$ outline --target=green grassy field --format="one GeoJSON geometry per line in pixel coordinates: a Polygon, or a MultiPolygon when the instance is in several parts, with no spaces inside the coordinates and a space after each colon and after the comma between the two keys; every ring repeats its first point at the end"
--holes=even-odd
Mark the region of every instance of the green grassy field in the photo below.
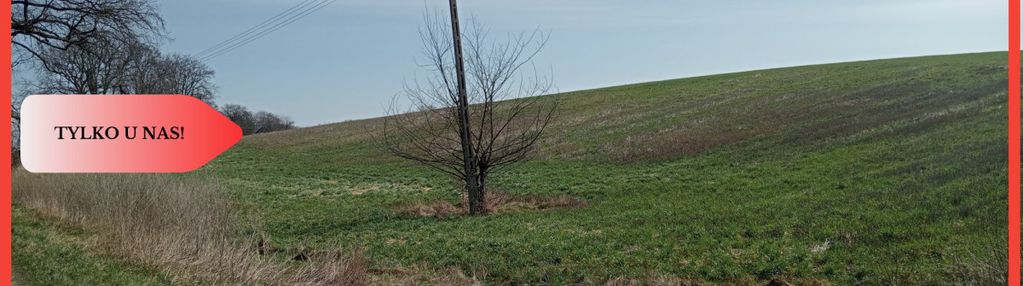
{"type": "Polygon", "coordinates": [[[98,255],[89,251],[89,242],[82,230],[43,219],[22,208],[14,208],[13,213],[13,234],[15,238],[13,242],[15,267],[15,285],[173,285],[165,277],[151,270],[121,262],[112,257],[98,255]]]}
{"type": "Polygon", "coordinates": [[[378,268],[424,263],[437,268],[452,267],[483,273],[490,282],[597,282],[620,276],[635,277],[664,274],[714,281],[790,276],[825,280],[840,284],[945,281],[948,267],[962,257],[1004,247],[1006,228],[1006,53],[980,53],[806,66],[689,78],[567,93],[547,98],[562,103],[557,123],[549,130],[536,158],[495,178],[493,188],[512,194],[564,194],[588,199],[588,208],[510,213],[485,217],[425,218],[398,215],[392,206],[414,201],[459,200],[450,180],[419,166],[390,157],[367,135],[380,120],[357,121],[255,136],[244,141],[204,169],[217,175],[244,212],[259,218],[276,243],[286,247],[364,247],[378,268]]]}
{"type": "MultiPolygon", "coordinates": [[[[637,278],[668,276],[707,282],[766,281],[772,279],[840,284],[932,284],[968,279],[960,269],[963,264],[998,263],[990,254],[1006,247],[1007,54],[998,52],[816,65],[715,75],[566,93],[543,98],[560,101],[560,111],[534,158],[491,179],[493,189],[515,195],[567,195],[588,200],[588,207],[510,212],[481,217],[418,217],[397,213],[394,207],[415,202],[458,201],[460,195],[450,178],[389,155],[372,139],[381,119],[361,120],[247,137],[200,172],[217,177],[244,218],[271,237],[275,247],[291,249],[363,248],[374,270],[424,265],[433,269],[459,268],[493,283],[600,283],[616,277],[637,278]]],[[[16,231],[16,241],[27,236],[16,231]]]]}

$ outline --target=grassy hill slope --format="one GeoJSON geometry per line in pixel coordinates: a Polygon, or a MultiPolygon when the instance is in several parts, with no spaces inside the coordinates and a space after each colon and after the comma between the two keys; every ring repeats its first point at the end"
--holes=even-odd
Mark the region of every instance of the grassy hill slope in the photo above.
{"type": "Polygon", "coordinates": [[[401,215],[393,207],[414,202],[460,199],[449,178],[388,155],[372,139],[381,119],[360,120],[249,137],[203,169],[219,177],[244,214],[257,219],[279,248],[310,248],[363,247],[376,268],[423,266],[440,269],[452,267],[480,274],[492,282],[596,283],[617,277],[639,278],[668,276],[710,281],[745,281],[777,278],[831,281],[838,284],[942,282],[963,275],[960,267],[983,262],[993,250],[1004,249],[1006,229],[1006,53],[999,52],[855,62],[773,69],[637,84],[545,96],[544,100],[560,100],[560,112],[533,159],[492,179],[494,189],[511,194],[568,195],[589,200],[585,208],[504,213],[485,217],[432,218],[401,215]]]}

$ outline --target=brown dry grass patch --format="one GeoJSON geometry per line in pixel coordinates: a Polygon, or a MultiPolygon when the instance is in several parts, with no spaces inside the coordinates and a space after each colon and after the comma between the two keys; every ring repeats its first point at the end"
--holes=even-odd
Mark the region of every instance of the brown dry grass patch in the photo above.
{"type": "Polygon", "coordinates": [[[946,272],[951,278],[948,284],[957,285],[1008,285],[1008,260],[1007,241],[1003,241],[1002,243],[993,245],[986,251],[959,256],[954,258],[954,263],[947,267],[946,272]]]}
{"type": "Polygon", "coordinates": [[[467,273],[460,268],[456,267],[449,267],[445,269],[435,269],[425,264],[417,264],[410,267],[404,267],[378,271],[372,278],[371,284],[376,285],[408,286],[421,285],[441,285],[464,286],[475,286],[488,285],[482,281],[487,277],[487,272],[473,272],[467,273]]]}
{"type": "Polygon", "coordinates": [[[30,208],[42,215],[83,229],[94,236],[96,250],[138,265],[160,271],[177,283],[213,285],[365,285],[367,281],[366,261],[359,252],[347,254],[336,253],[309,255],[305,263],[285,262],[274,259],[248,237],[241,236],[236,218],[228,201],[222,198],[212,180],[154,175],[109,175],[31,174],[19,170],[14,173],[13,188],[14,202],[30,208]]]}
{"type": "Polygon", "coordinates": [[[667,275],[652,275],[642,278],[636,278],[616,277],[605,282],[603,286],[699,286],[722,285],[748,285],[789,286],[825,286],[831,284],[824,280],[809,278],[775,277],[769,280],[763,281],[750,277],[719,282],[712,282],[696,279],[690,279],[667,275]]]}
{"type": "MultiPolygon", "coordinates": [[[[514,196],[504,192],[489,191],[486,195],[486,202],[485,209],[491,214],[509,213],[525,211],[578,208],[588,206],[588,202],[583,199],[567,196],[546,196],[534,195],[514,196]]],[[[461,200],[457,205],[447,201],[415,202],[398,205],[392,208],[396,212],[405,216],[446,218],[468,214],[467,196],[463,195],[461,200]]]]}

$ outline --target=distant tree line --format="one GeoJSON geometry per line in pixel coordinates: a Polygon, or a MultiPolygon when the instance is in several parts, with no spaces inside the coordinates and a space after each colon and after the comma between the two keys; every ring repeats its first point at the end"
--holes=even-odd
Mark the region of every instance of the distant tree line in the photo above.
{"type": "Polygon", "coordinates": [[[241,128],[244,135],[263,133],[285,130],[295,128],[294,121],[287,117],[264,111],[252,112],[243,106],[235,104],[225,104],[220,108],[220,112],[235,123],[241,128]]]}

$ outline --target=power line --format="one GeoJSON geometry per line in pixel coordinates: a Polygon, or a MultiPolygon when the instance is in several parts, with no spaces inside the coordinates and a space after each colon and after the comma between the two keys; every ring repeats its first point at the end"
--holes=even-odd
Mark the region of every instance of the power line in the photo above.
{"type": "Polygon", "coordinates": [[[318,0],[314,4],[295,10],[284,18],[279,19],[274,23],[257,30],[247,36],[241,37],[232,43],[208,53],[204,56],[200,57],[200,60],[205,61],[227,53],[263,37],[288,25],[314,12],[319,10],[336,1],[337,0],[318,0]]]}
{"type": "MultiPolygon", "coordinates": [[[[202,62],[227,53],[263,37],[303,18],[337,1],[338,0],[323,0],[311,5],[297,5],[293,7],[305,6],[300,8],[288,10],[292,10],[281,13],[287,15],[283,17],[275,17],[278,19],[265,21],[271,24],[256,25],[261,27],[254,27],[251,32],[243,33],[244,35],[237,36],[237,39],[228,44],[223,45],[199,57],[202,62]]],[[[311,3],[317,2],[313,0],[311,3]]]]}
{"type": "Polygon", "coordinates": [[[199,52],[195,56],[201,57],[232,43],[242,38],[251,34],[256,31],[285,16],[300,8],[319,0],[305,0],[269,18],[258,24],[215,45],[199,52]]]}

